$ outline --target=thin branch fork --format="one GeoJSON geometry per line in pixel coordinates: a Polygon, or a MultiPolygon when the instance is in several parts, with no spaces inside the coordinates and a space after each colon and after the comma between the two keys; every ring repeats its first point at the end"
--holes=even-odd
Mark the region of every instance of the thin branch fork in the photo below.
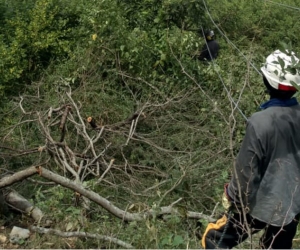
{"type": "MultiPolygon", "coordinates": [[[[128,124],[132,124],[132,122],[141,116],[144,118],[146,118],[146,116],[141,110],[134,113],[124,121],[121,122],[116,124],[109,125],[105,126],[109,129],[117,129],[124,126],[128,124]]],[[[98,125],[94,117],[89,117],[88,116],[87,121],[93,129],[100,129],[104,127],[102,125],[98,125]]]]}
{"type": "Polygon", "coordinates": [[[65,137],[65,126],[68,115],[71,110],[71,106],[67,105],[62,116],[59,128],[60,128],[61,132],[61,137],[60,142],[63,142],[65,137]]]}
{"type": "Polygon", "coordinates": [[[11,153],[0,153],[0,155],[8,157],[19,156],[26,155],[34,153],[38,153],[41,152],[41,147],[36,148],[32,149],[24,150],[13,149],[5,146],[4,145],[0,145],[0,148],[13,152],[11,153]]]}
{"type": "Polygon", "coordinates": [[[70,106],[68,104],[67,105],[63,105],[60,107],[53,109],[55,108],[51,107],[49,109],[47,118],[50,119],[51,118],[53,113],[56,113],[64,109],[65,109],[66,106],[70,106]]]}

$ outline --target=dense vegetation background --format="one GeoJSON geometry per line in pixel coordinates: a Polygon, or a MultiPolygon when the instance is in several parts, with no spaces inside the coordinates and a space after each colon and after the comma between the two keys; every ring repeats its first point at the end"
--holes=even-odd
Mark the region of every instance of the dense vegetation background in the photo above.
{"type": "MultiPolygon", "coordinates": [[[[138,0],[38,0],[16,1],[0,0],[0,139],[1,176],[39,165],[71,180],[76,180],[68,168],[84,168],[76,182],[88,189],[94,191],[122,210],[140,213],[174,203],[179,213],[146,218],[142,220],[125,222],[93,202],[86,208],[77,203],[75,192],[59,185],[46,185],[46,180],[36,176],[11,186],[42,210],[45,215],[53,220],[52,228],[63,231],[77,231],[112,236],[138,248],[199,248],[199,238],[208,221],[204,218],[194,219],[186,216],[188,210],[216,218],[223,211],[220,201],[224,184],[230,179],[230,171],[244,133],[245,121],[266,98],[259,70],[267,55],[284,44],[299,52],[299,0],[272,1],[226,0],[138,0]],[[222,49],[216,61],[208,64],[198,61],[195,57],[204,43],[203,34],[204,29],[213,29],[222,49]],[[62,133],[59,127],[65,106],[71,107],[72,111],[62,133]],[[88,116],[95,119],[98,128],[93,128],[87,121],[88,116]]],[[[81,238],[66,238],[45,234],[34,234],[21,248],[122,248],[118,244],[105,240],[81,238]]],[[[33,222],[27,217],[9,214],[0,218],[4,224],[9,219],[8,228],[16,223],[25,227],[33,222]]]]}

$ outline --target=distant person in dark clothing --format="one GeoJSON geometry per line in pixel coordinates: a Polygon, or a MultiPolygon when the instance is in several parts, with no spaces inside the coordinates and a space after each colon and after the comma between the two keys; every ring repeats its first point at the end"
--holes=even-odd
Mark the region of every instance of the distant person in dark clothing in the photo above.
{"type": "Polygon", "coordinates": [[[216,59],[218,56],[218,54],[220,47],[217,41],[215,40],[214,39],[214,32],[211,30],[205,32],[205,36],[206,42],[202,48],[201,52],[198,58],[199,60],[204,61],[210,61],[216,59]]]}

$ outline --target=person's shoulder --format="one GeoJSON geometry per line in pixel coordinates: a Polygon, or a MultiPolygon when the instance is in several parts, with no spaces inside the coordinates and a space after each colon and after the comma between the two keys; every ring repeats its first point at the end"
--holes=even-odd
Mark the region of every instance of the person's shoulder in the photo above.
{"type": "Polygon", "coordinates": [[[250,116],[248,120],[248,124],[249,124],[255,127],[260,127],[266,125],[266,123],[268,123],[272,122],[272,119],[271,119],[273,112],[271,109],[264,109],[266,110],[259,111],[254,113],[250,116]]]}
{"type": "Polygon", "coordinates": [[[254,113],[250,116],[249,121],[254,121],[259,120],[264,117],[265,117],[266,113],[268,113],[268,109],[263,110],[259,111],[258,111],[254,113]]]}
{"type": "Polygon", "coordinates": [[[210,44],[216,47],[219,47],[219,44],[217,40],[212,40],[211,39],[210,44]]]}
{"type": "Polygon", "coordinates": [[[270,125],[270,126],[275,122],[283,119],[282,117],[287,114],[291,116],[296,116],[296,113],[298,114],[297,116],[300,116],[300,105],[294,105],[296,106],[288,107],[289,108],[276,107],[268,108],[264,110],[253,113],[249,119],[248,118],[248,123],[256,127],[258,127],[270,125]]]}
{"type": "Polygon", "coordinates": [[[218,41],[214,39],[207,42],[213,44],[218,44],[218,41]]]}

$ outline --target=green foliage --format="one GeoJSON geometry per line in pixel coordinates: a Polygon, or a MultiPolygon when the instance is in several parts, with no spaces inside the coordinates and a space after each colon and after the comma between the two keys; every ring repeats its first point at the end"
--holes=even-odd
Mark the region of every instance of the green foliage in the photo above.
{"type": "Polygon", "coordinates": [[[159,28],[170,28],[174,25],[180,29],[185,30],[191,30],[189,29],[199,30],[200,26],[205,22],[203,6],[197,1],[188,1],[178,0],[174,1],[166,0],[156,0],[134,1],[130,1],[118,0],[119,3],[122,9],[124,9],[125,16],[128,21],[129,27],[133,29],[138,28],[144,30],[154,30],[158,31],[159,28]]]}
{"type": "Polygon", "coordinates": [[[71,52],[74,45],[74,39],[78,39],[82,35],[78,31],[76,37],[74,30],[79,21],[71,20],[70,12],[76,20],[76,12],[72,13],[73,9],[69,8],[69,13],[66,13],[66,9],[60,10],[63,6],[64,2],[51,0],[38,0],[31,1],[25,5],[23,3],[17,4],[3,4],[8,1],[3,1],[2,6],[5,10],[3,15],[2,22],[5,26],[5,30],[1,30],[0,54],[2,59],[0,65],[0,72],[1,76],[0,85],[11,92],[15,93],[18,88],[18,83],[27,84],[31,81],[37,79],[42,70],[46,68],[52,60],[66,58],[71,52]]]}

